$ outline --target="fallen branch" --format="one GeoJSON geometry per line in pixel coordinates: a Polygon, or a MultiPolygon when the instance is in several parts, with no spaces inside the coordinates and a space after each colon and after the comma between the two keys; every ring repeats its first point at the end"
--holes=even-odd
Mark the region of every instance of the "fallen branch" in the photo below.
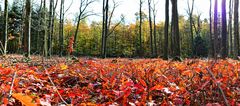
{"type": "Polygon", "coordinates": [[[17,73],[17,71],[15,71],[13,76],[11,85],[9,93],[9,97],[8,95],[9,99],[12,95],[13,88],[16,77],[17,73]]]}
{"type": "MultiPolygon", "coordinates": [[[[221,87],[219,82],[216,82],[217,85],[220,90],[220,92],[224,100],[226,106],[230,106],[226,97],[221,87]]],[[[215,83],[216,79],[217,80],[212,71],[208,68],[206,69],[211,76],[215,83]]]]}
{"type": "Polygon", "coordinates": [[[62,101],[65,105],[69,105],[68,104],[63,98],[59,92],[57,88],[51,78],[50,75],[45,67],[43,65],[45,72],[46,70],[46,73],[48,77],[48,78],[53,86],[54,90],[55,90],[62,101]]]}

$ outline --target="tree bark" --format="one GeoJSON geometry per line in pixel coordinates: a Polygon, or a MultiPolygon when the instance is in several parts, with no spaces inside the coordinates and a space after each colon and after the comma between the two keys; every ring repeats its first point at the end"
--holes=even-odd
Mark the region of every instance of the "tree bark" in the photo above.
{"type": "Polygon", "coordinates": [[[214,40],[212,32],[213,32],[212,29],[212,0],[210,0],[210,4],[209,15],[210,25],[209,23],[210,35],[209,33],[210,41],[210,56],[213,57],[215,56],[215,49],[214,44],[214,40]]]}
{"type": "Polygon", "coordinates": [[[165,21],[164,36],[164,59],[168,59],[168,41],[169,27],[169,0],[166,0],[165,9],[165,21]]]}
{"type": "Polygon", "coordinates": [[[238,20],[239,16],[238,10],[239,8],[239,0],[235,0],[234,5],[234,33],[235,37],[234,38],[235,52],[234,56],[237,60],[239,53],[239,25],[238,27],[239,23],[239,18],[238,20]]]}
{"type": "MultiPolygon", "coordinates": [[[[153,31],[154,29],[153,33],[154,37],[154,56],[155,58],[158,54],[157,45],[157,40],[156,42],[157,37],[157,33],[156,28],[157,27],[156,24],[156,13],[154,13],[153,17],[153,21],[154,25],[153,23],[154,26],[153,31]]],[[[154,12],[155,12],[155,11],[154,10],[154,12]]]]}
{"type": "Polygon", "coordinates": [[[226,0],[222,0],[222,50],[221,48],[222,52],[221,51],[222,55],[222,58],[224,58],[224,60],[227,56],[228,51],[227,48],[227,43],[228,45],[227,40],[227,26],[226,11],[226,0]]]}
{"type": "Polygon", "coordinates": [[[107,45],[107,38],[109,29],[108,28],[108,22],[109,18],[108,20],[109,16],[108,18],[109,4],[109,0],[106,0],[106,5],[105,10],[106,8],[105,13],[105,21],[104,25],[105,23],[104,30],[104,35],[105,33],[104,38],[104,48],[103,55],[105,59],[107,56],[106,50],[107,48],[106,43],[107,45]]]}
{"type": "Polygon", "coordinates": [[[4,22],[4,27],[5,25],[4,30],[5,30],[4,33],[4,55],[8,54],[7,53],[7,49],[8,37],[8,0],[5,0],[5,4],[4,15],[4,19],[5,17],[4,22]]]}
{"type": "Polygon", "coordinates": [[[60,20],[59,24],[60,22],[59,29],[59,36],[60,40],[59,38],[60,50],[60,56],[63,56],[64,40],[64,32],[63,31],[64,27],[63,29],[64,25],[63,27],[64,21],[64,0],[61,0],[60,11],[60,20]]]}
{"type": "Polygon", "coordinates": [[[54,14],[53,16],[54,6],[54,0],[50,0],[49,9],[49,16],[48,31],[48,56],[51,57],[52,53],[52,42],[53,30],[53,26],[54,22],[53,24],[54,16],[53,18],[54,14]]]}
{"type": "Polygon", "coordinates": [[[106,11],[105,7],[106,9],[105,5],[106,1],[104,0],[103,1],[102,14],[103,14],[102,27],[102,34],[101,47],[101,56],[104,57],[104,52],[105,44],[104,46],[105,38],[105,16],[106,18],[105,14],[106,16],[105,11],[106,11]]]}
{"type": "Polygon", "coordinates": [[[140,22],[139,25],[140,23],[139,28],[139,46],[140,44],[139,51],[139,56],[142,57],[143,56],[142,43],[142,2],[143,4],[142,0],[140,0],[140,4],[139,15],[140,19],[139,17],[140,22]]]}
{"type": "Polygon", "coordinates": [[[232,7],[233,1],[231,0],[229,2],[229,27],[228,25],[229,31],[229,55],[232,56],[233,56],[233,40],[232,27],[232,7]]]}
{"type": "Polygon", "coordinates": [[[148,0],[148,4],[149,18],[149,29],[150,41],[151,55],[152,56],[154,56],[153,44],[153,40],[152,29],[152,20],[151,7],[151,2],[152,1],[148,0]]]}
{"type": "Polygon", "coordinates": [[[48,42],[47,29],[47,25],[46,12],[46,0],[44,0],[43,9],[42,13],[43,11],[43,24],[44,32],[43,30],[44,38],[44,45],[43,56],[46,57],[48,56],[48,42]]]}
{"type": "Polygon", "coordinates": [[[179,57],[181,56],[180,45],[180,41],[179,28],[178,13],[177,0],[171,0],[172,2],[172,42],[173,46],[172,44],[173,48],[173,57],[179,57]]]}
{"type": "Polygon", "coordinates": [[[191,40],[191,53],[192,51],[191,55],[193,56],[194,50],[194,41],[193,28],[193,18],[192,18],[194,6],[194,1],[196,0],[192,0],[191,8],[189,5],[189,0],[188,1],[188,10],[189,14],[188,12],[189,16],[189,22],[190,26],[191,40]]]}
{"type": "Polygon", "coordinates": [[[31,0],[26,0],[26,6],[25,4],[26,14],[25,20],[24,35],[24,50],[26,54],[24,55],[29,58],[30,56],[30,52],[31,46],[30,48],[31,43],[30,45],[31,41],[31,0]]]}
{"type": "Polygon", "coordinates": [[[215,0],[214,15],[214,49],[215,47],[214,52],[214,58],[217,58],[218,52],[218,47],[219,49],[218,42],[218,0],[215,0]]]}

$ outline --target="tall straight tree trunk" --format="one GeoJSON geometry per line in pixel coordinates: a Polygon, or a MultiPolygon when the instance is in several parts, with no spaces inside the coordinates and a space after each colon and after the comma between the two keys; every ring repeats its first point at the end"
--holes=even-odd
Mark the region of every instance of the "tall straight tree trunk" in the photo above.
{"type": "Polygon", "coordinates": [[[140,22],[139,25],[140,23],[139,28],[139,44],[140,46],[139,51],[139,55],[140,57],[143,56],[142,43],[142,0],[140,0],[140,8],[139,12],[140,20],[139,18],[140,22]]]}
{"type": "Polygon", "coordinates": [[[4,19],[5,17],[4,22],[4,27],[5,25],[4,31],[5,29],[4,34],[4,55],[8,54],[7,53],[7,49],[8,37],[8,0],[5,0],[5,4],[4,15],[4,19]]]}
{"type": "Polygon", "coordinates": [[[106,8],[105,13],[105,21],[104,32],[105,30],[104,35],[105,33],[104,38],[104,53],[103,51],[104,55],[104,58],[108,57],[107,56],[106,50],[107,48],[107,38],[109,29],[108,28],[108,18],[109,4],[109,0],[106,0],[106,5],[105,10],[106,8]]]}
{"type": "Polygon", "coordinates": [[[166,0],[165,9],[165,21],[164,36],[164,59],[168,59],[168,37],[169,31],[168,33],[169,29],[169,0],[166,0]]]}
{"type": "Polygon", "coordinates": [[[173,48],[173,57],[179,57],[181,56],[180,52],[181,54],[180,47],[180,42],[179,27],[178,12],[177,0],[171,0],[172,2],[172,42],[173,46],[172,44],[173,48]]]}
{"type": "Polygon", "coordinates": [[[227,26],[226,11],[226,0],[222,0],[222,50],[221,48],[222,52],[221,51],[222,55],[222,58],[226,58],[227,56],[228,51],[227,48],[227,43],[228,45],[227,40],[228,42],[227,37],[227,26]]]}
{"type": "Polygon", "coordinates": [[[212,32],[212,0],[210,0],[210,5],[209,14],[210,26],[209,24],[210,33],[209,37],[210,35],[210,56],[213,57],[215,56],[215,49],[214,44],[214,40],[212,32]]]}
{"type": "Polygon", "coordinates": [[[54,0],[50,0],[49,9],[49,16],[48,31],[48,56],[51,57],[52,51],[51,47],[52,49],[52,40],[53,30],[53,26],[54,22],[53,24],[54,16],[53,18],[54,4],[54,0]]]}
{"type": "Polygon", "coordinates": [[[105,44],[104,46],[105,38],[105,16],[106,18],[105,13],[106,9],[105,8],[105,2],[107,1],[103,0],[102,15],[103,13],[102,27],[102,34],[101,47],[101,56],[104,57],[104,52],[105,44]]]}
{"type": "Polygon", "coordinates": [[[229,55],[232,56],[233,54],[233,40],[232,27],[232,7],[233,1],[231,0],[229,2],[229,27],[228,25],[229,31],[229,55]]]}
{"type": "Polygon", "coordinates": [[[191,9],[189,5],[189,0],[188,1],[188,5],[189,19],[190,28],[191,36],[191,53],[192,51],[191,55],[193,56],[194,50],[194,41],[193,28],[193,18],[192,18],[194,6],[194,1],[196,0],[192,0],[191,9]]]}
{"type": "Polygon", "coordinates": [[[25,4],[26,13],[25,20],[24,35],[24,50],[26,54],[24,55],[29,58],[30,56],[30,52],[31,46],[30,48],[31,43],[30,45],[31,41],[31,0],[26,0],[26,6],[25,4]]]}
{"type": "Polygon", "coordinates": [[[234,56],[237,60],[237,56],[239,55],[239,18],[238,20],[239,16],[238,10],[239,8],[239,0],[235,0],[234,5],[234,35],[235,35],[234,40],[235,50],[235,54],[234,56]]]}
{"type": "Polygon", "coordinates": [[[59,36],[60,34],[59,39],[60,37],[59,41],[60,43],[59,42],[60,46],[60,56],[63,56],[64,40],[64,36],[63,29],[64,25],[63,27],[64,21],[64,0],[61,0],[60,11],[60,19],[59,32],[59,36]]]}
{"type": "Polygon", "coordinates": [[[217,48],[218,50],[218,0],[215,0],[214,15],[214,49],[215,47],[214,52],[214,58],[217,58],[218,52],[217,48]]]}
{"type": "Polygon", "coordinates": [[[153,44],[153,40],[152,29],[152,20],[151,7],[151,2],[152,1],[148,0],[148,4],[149,16],[149,25],[150,31],[149,29],[150,41],[151,55],[152,56],[154,56],[153,44]]]}
{"type": "Polygon", "coordinates": [[[46,57],[48,56],[48,46],[47,42],[48,44],[47,30],[47,25],[46,12],[46,0],[44,0],[43,7],[43,12],[42,10],[43,14],[43,22],[44,32],[43,30],[44,38],[44,43],[43,56],[46,57]]]}
{"type": "Polygon", "coordinates": [[[156,57],[158,55],[157,51],[158,53],[157,46],[157,40],[156,42],[157,37],[156,26],[156,14],[154,14],[153,21],[154,19],[153,24],[154,22],[153,26],[154,25],[153,31],[154,29],[153,33],[154,37],[154,56],[156,57]]]}

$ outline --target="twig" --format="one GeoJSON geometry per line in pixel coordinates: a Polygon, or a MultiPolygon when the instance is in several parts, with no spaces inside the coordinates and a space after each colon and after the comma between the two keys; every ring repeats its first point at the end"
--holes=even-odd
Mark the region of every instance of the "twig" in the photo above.
{"type": "MultiPolygon", "coordinates": [[[[216,82],[218,83],[216,83],[218,87],[220,90],[220,92],[221,94],[224,99],[225,104],[226,106],[230,106],[226,97],[220,85],[220,83],[216,82]]],[[[208,73],[210,74],[214,81],[216,81],[216,79],[212,71],[208,68],[207,69],[208,73]]]]}
{"type": "Polygon", "coordinates": [[[48,77],[48,78],[53,86],[53,87],[62,101],[65,105],[69,105],[68,104],[63,98],[59,92],[57,88],[51,78],[50,75],[45,67],[43,65],[45,72],[46,70],[46,73],[48,77]]]}
{"type": "Polygon", "coordinates": [[[13,88],[16,76],[17,75],[17,71],[15,71],[13,76],[11,85],[9,93],[9,99],[11,97],[13,90],[13,88]]]}

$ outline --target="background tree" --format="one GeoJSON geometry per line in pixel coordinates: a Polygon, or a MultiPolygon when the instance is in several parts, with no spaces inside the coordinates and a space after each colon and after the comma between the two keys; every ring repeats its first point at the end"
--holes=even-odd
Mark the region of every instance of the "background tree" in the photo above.
{"type": "Polygon", "coordinates": [[[239,7],[239,0],[235,0],[234,3],[234,42],[235,48],[234,52],[235,51],[234,56],[236,59],[237,57],[240,53],[239,52],[239,15],[238,11],[239,7]]]}
{"type": "Polygon", "coordinates": [[[209,49],[210,53],[210,56],[213,57],[215,56],[215,52],[214,39],[212,32],[212,0],[210,0],[210,4],[209,15],[209,22],[210,20],[209,25],[209,31],[210,29],[209,34],[209,38],[210,40],[209,39],[210,43],[210,51],[209,49]]]}
{"type": "Polygon", "coordinates": [[[218,40],[219,39],[218,35],[219,37],[218,32],[219,32],[218,29],[218,0],[215,0],[214,13],[214,57],[217,58],[219,47],[218,42],[219,44],[218,40]]]}
{"type": "Polygon", "coordinates": [[[175,57],[179,57],[181,56],[180,47],[180,41],[179,28],[178,13],[178,11],[177,0],[171,0],[172,4],[172,41],[171,39],[172,43],[172,51],[173,49],[172,54],[173,52],[172,56],[175,57]]]}
{"type": "Polygon", "coordinates": [[[45,18],[47,18],[46,14],[47,15],[46,11],[47,12],[46,8],[47,10],[46,5],[46,0],[44,0],[43,5],[43,12],[42,10],[43,14],[42,12],[43,16],[43,29],[44,41],[44,45],[43,56],[46,57],[48,56],[48,41],[47,26],[47,19],[45,18]]]}
{"type": "Polygon", "coordinates": [[[154,53],[154,51],[153,48],[154,50],[153,45],[153,33],[152,29],[153,31],[152,26],[152,15],[151,10],[152,12],[151,7],[151,0],[148,0],[148,10],[149,16],[148,14],[149,24],[149,30],[150,42],[151,52],[151,56],[152,56],[156,55],[154,53]]]}
{"type": "Polygon", "coordinates": [[[228,54],[227,43],[228,45],[227,41],[228,43],[227,36],[227,26],[226,11],[226,0],[222,0],[222,47],[221,51],[222,55],[222,58],[226,58],[228,54]]]}
{"type": "Polygon", "coordinates": [[[53,14],[55,10],[54,9],[54,0],[50,0],[49,7],[49,13],[48,17],[49,15],[48,28],[48,48],[47,46],[48,54],[47,55],[51,57],[52,51],[52,39],[53,35],[52,37],[53,33],[53,29],[54,15],[53,14]]]}
{"type": "Polygon", "coordinates": [[[139,5],[140,3],[139,10],[139,18],[140,16],[139,21],[140,21],[139,26],[139,46],[140,44],[139,49],[139,56],[141,57],[143,55],[142,46],[142,19],[143,21],[142,16],[142,7],[143,1],[142,0],[138,0],[140,1],[139,5]]]}
{"type": "Polygon", "coordinates": [[[154,56],[155,58],[158,54],[157,43],[157,32],[156,19],[157,12],[156,8],[157,2],[156,2],[153,0],[153,5],[152,9],[153,13],[153,30],[154,44],[154,56]]]}
{"type": "Polygon", "coordinates": [[[165,7],[165,20],[164,35],[164,59],[168,59],[168,37],[169,31],[168,33],[169,27],[169,0],[164,1],[166,2],[165,7]]]}
{"type": "Polygon", "coordinates": [[[5,4],[4,15],[5,19],[4,17],[4,27],[5,25],[4,32],[4,55],[8,54],[7,53],[7,49],[8,37],[8,0],[5,0],[5,4]]]}
{"type": "Polygon", "coordinates": [[[192,54],[193,52],[193,45],[194,41],[193,28],[193,20],[192,16],[193,14],[194,4],[195,0],[192,0],[191,6],[189,1],[190,0],[187,1],[188,7],[187,13],[189,17],[190,34],[191,36],[191,44],[192,54]]]}
{"type": "Polygon", "coordinates": [[[105,17],[104,15],[105,20],[104,22],[104,26],[102,30],[104,30],[103,35],[105,35],[101,37],[103,37],[102,45],[103,45],[101,50],[103,51],[102,57],[105,58],[107,57],[107,39],[121,23],[123,18],[121,18],[121,20],[119,22],[112,26],[112,18],[116,8],[120,5],[119,4],[113,0],[113,6],[111,12],[110,10],[110,15],[109,12],[109,2],[110,1],[106,0],[105,9],[104,8],[105,15],[104,13],[105,17]]]}
{"type": "Polygon", "coordinates": [[[64,49],[63,51],[64,47],[64,0],[61,0],[60,7],[60,17],[59,22],[60,20],[59,25],[59,43],[60,49],[59,53],[61,53],[58,55],[63,56],[64,49]]]}
{"type": "Polygon", "coordinates": [[[228,33],[229,37],[229,40],[228,38],[229,44],[229,55],[232,56],[233,56],[233,34],[232,31],[233,33],[232,28],[232,21],[233,17],[232,19],[233,14],[232,16],[233,10],[232,6],[233,8],[233,1],[231,0],[229,0],[229,22],[228,29],[229,35],[228,33]]]}
{"type": "Polygon", "coordinates": [[[31,47],[31,43],[30,45],[31,39],[31,0],[26,0],[25,10],[26,8],[25,12],[26,11],[25,21],[24,34],[24,50],[26,54],[25,56],[28,57],[30,57],[31,47]]]}
{"type": "Polygon", "coordinates": [[[76,48],[77,42],[77,38],[79,37],[77,37],[79,30],[80,21],[86,18],[91,15],[95,15],[94,14],[92,11],[88,11],[87,8],[88,8],[90,4],[94,3],[96,0],[80,0],[79,15],[78,16],[76,30],[74,36],[74,41],[73,48],[76,48]]]}

